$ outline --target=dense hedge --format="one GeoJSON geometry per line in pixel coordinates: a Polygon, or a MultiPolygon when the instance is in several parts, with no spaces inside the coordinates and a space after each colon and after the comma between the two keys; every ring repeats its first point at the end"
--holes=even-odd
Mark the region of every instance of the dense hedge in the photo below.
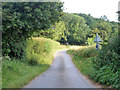
{"type": "Polygon", "coordinates": [[[39,64],[44,64],[42,63],[47,64],[51,63],[51,61],[49,60],[50,59],[51,55],[55,50],[59,48],[60,44],[60,43],[57,42],[52,40],[41,38],[32,38],[32,39],[27,41],[26,56],[27,61],[28,59],[28,63],[32,64],[30,65],[39,64]],[[49,58],[48,60],[48,56],[49,58]]]}
{"type": "Polygon", "coordinates": [[[96,70],[95,74],[92,76],[93,79],[103,84],[109,85],[113,87],[117,87],[116,88],[120,87],[120,55],[118,49],[119,48],[118,44],[119,41],[118,41],[118,37],[113,37],[115,38],[111,38],[108,43],[108,45],[104,45],[100,51],[99,49],[98,57],[93,61],[94,65],[94,67],[96,70]]]}

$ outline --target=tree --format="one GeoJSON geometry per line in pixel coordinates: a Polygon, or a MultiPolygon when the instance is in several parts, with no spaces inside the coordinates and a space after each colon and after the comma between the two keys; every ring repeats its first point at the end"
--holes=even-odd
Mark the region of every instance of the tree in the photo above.
{"type": "Polygon", "coordinates": [[[65,38],[63,39],[66,40],[66,37],[64,35],[65,29],[66,31],[65,23],[62,21],[58,22],[59,23],[56,22],[55,24],[51,25],[52,26],[48,29],[39,31],[40,32],[34,32],[33,35],[35,37],[41,37],[50,38],[57,41],[61,41],[61,38],[65,38]]]}
{"type": "Polygon", "coordinates": [[[100,35],[104,41],[106,38],[106,40],[110,37],[112,30],[110,25],[108,24],[110,23],[108,23],[104,21],[105,22],[101,22],[97,24],[97,28],[99,29],[100,33],[100,35]]]}
{"type": "Polygon", "coordinates": [[[3,48],[3,54],[9,54],[11,56],[20,58],[24,53],[23,54],[25,47],[25,41],[31,36],[33,32],[41,30],[44,30],[48,28],[53,24],[56,22],[59,22],[61,18],[60,18],[62,15],[62,11],[63,3],[59,2],[3,2],[2,7],[3,11],[2,16],[3,28],[2,32],[3,36],[2,44],[3,48]]]}
{"type": "Polygon", "coordinates": [[[95,19],[89,14],[88,15],[86,14],[79,13],[81,14],[76,14],[76,15],[84,17],[85,20],[87,25],[89,25],[90,28],[93,29],[96,27],[96,23],[97,23],[95,19]]]}
{"type": "Polygon", "coordinates": [[[65,23],[66,29],[65,34],[67,38],[67,42],[69,42],[69,44],[76,45],[80,45],[85,44],[85,42],[87,39],[87,34],[89,33],[90,29],[88,25],[86,24],[84,23],[86,23],[83,17],[77,16],[79,15],[70,14],[66,13],[68,14],[64,15],[63,20],[65,23]]]}

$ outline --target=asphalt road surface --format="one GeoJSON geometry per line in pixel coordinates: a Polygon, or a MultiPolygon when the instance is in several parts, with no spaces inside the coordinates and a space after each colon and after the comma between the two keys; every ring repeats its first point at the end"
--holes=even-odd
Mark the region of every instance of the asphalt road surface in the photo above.
{"type": "Polygon", "coordinates": [[[55,55],[54,60],[50,68],[45,72],[39,76],[37,77],[33,80],[27,85],[23,88],[97,88],[94,86],[84,78],[85,77],[81,75],[81,74],[77,69],[73,63],[70,56],[66,53],[66,50],[60,50],[62,51],[57,51],[55,55]]]}

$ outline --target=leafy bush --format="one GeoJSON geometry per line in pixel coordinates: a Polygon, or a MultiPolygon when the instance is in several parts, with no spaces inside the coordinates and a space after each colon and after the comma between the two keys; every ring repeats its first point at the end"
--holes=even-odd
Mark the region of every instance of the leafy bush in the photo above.
{"type": "Polygon", "coordinates": [[[119,81],[120,77],[119,75],[120,73],[120,57],[118,53],[119,52],[118,49],[118,37],[114,37],[110,39],[108,43],[108,45],[101,46],[103,47],[101,48],[103,49],[99,50],[98,56],[95,60],[94,58],[93,64],[94,62],[94,67],[96,70],[95,78],[94,79],[99,82],[103,84],[110,85],[113,87],[117,87],[116,88],[120,87],[120,79],[119,81]]]}
{"type": "Polygon", "coordinates": [[[94,73],[94,78],[92,78],[96,81],[102,83],[100,84],[104,84],[108,86],[111,85],[113,87],[114,87],[118,88],[119,86],[119,81],[120,83],[119,78],[119,72],[117,71],[118,72],[114,72],[114,69],[113,71],[111,67],[106,65],[107,66],[104,66],[98,70],[94,73]]]}
{"type": "Polygon", "coordinates": [[[49,57],[51,54],[52,53],[57,49],[58,49],[60,45],[61,44],[55,41],[43,38],[34,38],[30,40],[28,40],[26,51],[26,60],[29,60],[26,62],[28,62],[32,65],[41,64],[47,62],[45,63],[50,63],[51,61],[44,61],[47,59],[48,60],[47,57],[49,57]]]}

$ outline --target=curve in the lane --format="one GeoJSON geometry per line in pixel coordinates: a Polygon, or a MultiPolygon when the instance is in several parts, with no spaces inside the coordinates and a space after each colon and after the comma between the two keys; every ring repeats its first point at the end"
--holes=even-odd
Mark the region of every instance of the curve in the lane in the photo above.
{"type": "Polygon", "coordinates": [[[66,50],[60,50],[62,51],[57,51],[54,57],[54,60],[50,68],[45,72],[39,76],[37,77],[33,80],[27,85],[23,88],[94,88],[96,87],[92,85],[85,79],[83,77],[74,65],[72,61],[70,56],[66,53],[66,50]]]}

